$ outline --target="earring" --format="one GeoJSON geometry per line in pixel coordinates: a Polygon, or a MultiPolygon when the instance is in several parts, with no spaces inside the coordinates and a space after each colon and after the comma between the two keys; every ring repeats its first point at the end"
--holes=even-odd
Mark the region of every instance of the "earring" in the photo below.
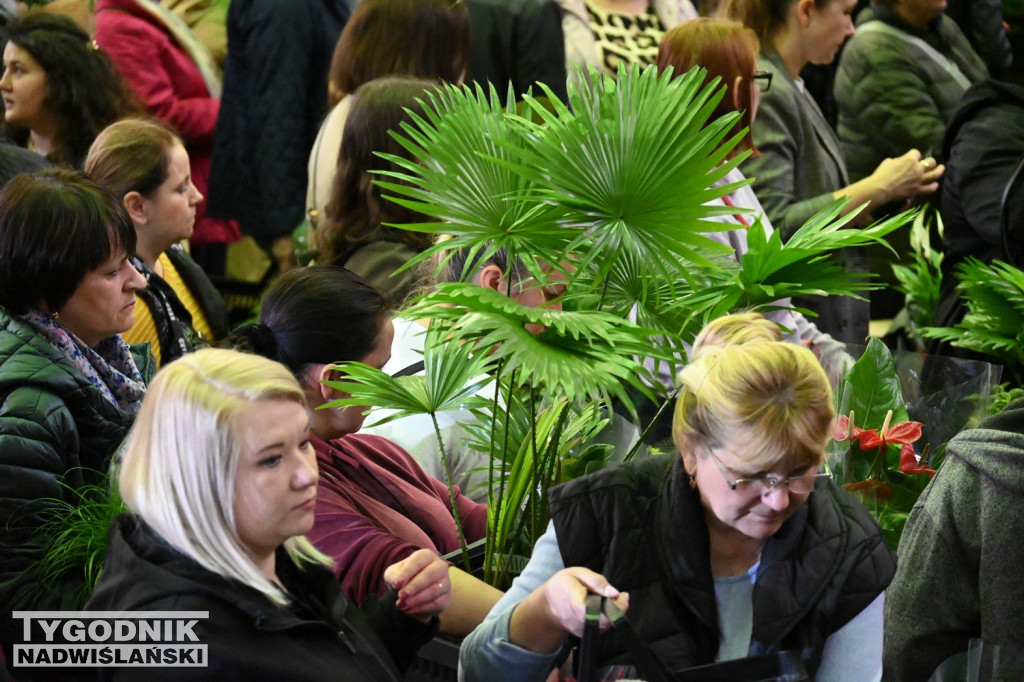
{"type": "Polygon", "coordinates": [[[59,312],[55,311],[50,314],[50,318],[53,320],[58,320],[59,316],[59,312]]]}
{"type": "Polygon", "coordinates": [[[695,489],[697,488],[697,484],[695,476],[693,474],[689,474],[689,485],[691,489],[695,489]]]}

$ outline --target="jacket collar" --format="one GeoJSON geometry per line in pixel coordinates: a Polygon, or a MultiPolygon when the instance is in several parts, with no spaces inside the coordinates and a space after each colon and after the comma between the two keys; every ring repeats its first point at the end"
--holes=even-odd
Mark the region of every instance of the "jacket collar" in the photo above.
{"type": "MultiPolygon", "coordinates": [[[[754,619],[752,637],[753,646],[763,653],[777,648],[803,617],[818,605],[840,566],[849,534],[839,520],[840,512],[832,496],[824,492],[812,494],[767,543],[763,552],[753,595],[754,619]]],[[[691,489],[681,459],[677,459],[665,479],[662,492],[657,498],[655,518],[659,528],[654,532],[659,559],[681,606],[697,618],[703,628],[717,635],[718,629],[714,582],[711,571],[709,536],[698,491],[691,489]]],[[[822,488],[832,483],[822,481],[818,487],[822,488]]]]}

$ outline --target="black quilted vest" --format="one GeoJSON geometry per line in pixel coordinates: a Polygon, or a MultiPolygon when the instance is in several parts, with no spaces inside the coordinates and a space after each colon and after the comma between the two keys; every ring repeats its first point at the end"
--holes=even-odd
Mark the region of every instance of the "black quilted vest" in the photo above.
{"type": "MultiPolygon", "coordinates": [[[[598,472],[552,489],[549,504],[565,566],[581,565],[604,574],[615,587],[630,593],[629,619],[641,637],[668,668],[675,671],[714,661],[719,643],[717,612],[710,562],[708,533],[698,492],[690,487],[679,456],[658,456],[598,472]]],[[[895,572],[895,559],[872,516],[848,494],[829,482],[823,483],[769,541],[764,549],[753,593],[753,629],[749,652],[750,656],[786,650],[799,652],[813,677],[827,637],[847,623],[886,589],[895,572]]],[[[614,630],[602,635],[600,658],[603,664],[627,662],[626,647],[614,630]]]]}

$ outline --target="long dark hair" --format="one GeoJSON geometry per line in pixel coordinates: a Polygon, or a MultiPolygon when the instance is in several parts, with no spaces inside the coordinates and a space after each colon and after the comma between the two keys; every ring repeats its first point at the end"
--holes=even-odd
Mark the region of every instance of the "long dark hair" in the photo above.
{"type": "MultiPolygon", "coordinates": [[[[124,116],[143,113],[140,104],[107,55],[97,48],[86,32],[69,17],[37,11],[9,24],[4,30],[7,40],[30,54],[46,74],[47,94],[44,102],[57,121],[56,146],[48,157],[51,162],[80,168],[90,144],[103,128],[124,116]]],[[[30,129],[4,123],[4,131],[7,137],[24,146],[27,142],[30,129]]]]}
{"type": "Polygon", "coordinates": [[[400,171],[396,164],[377,154],[386,153],[410,159],[412,155],[391,136],[390,131],[398,131],[402,122],[410,121],[410,113],[423,115],[422,101],[435,85],[431,81],[404,77],[386,77],[365,84],[356,91],[344,128],[338,166],[324,223],[317,231],[318,262],[343,264],[352,250],[360,245],[377,241],[401,242],[416,250],[423,250],[432,243],[428,234],[389,227],[383,223],[411,223],[428,221],[426,216],[384,199],[382,189],[372,183],[377,177],[373,170],[400,171]]]}
{"type": "Polygon", "coordinates": [[[386,295],[351,271],[337,266],[320,265],[291,270],[280,276],[269,288],[262,302],[258,323],[238,327],[222,344],[266,357],[284,364],[300,379],[309,365],[361,360],[373,351],[382,328],[390,316],[390,303],[386,295]]]}

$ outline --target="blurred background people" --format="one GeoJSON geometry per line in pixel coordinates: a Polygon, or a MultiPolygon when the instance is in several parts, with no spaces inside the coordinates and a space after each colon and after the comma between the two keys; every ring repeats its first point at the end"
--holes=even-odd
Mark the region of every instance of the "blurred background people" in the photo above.
{"type": "MultiPolygon", "coordinates": [[[[373,182],[383,178],[376,171],[400,171],[398,164],[379,155],[385,153],[411,160],[412,154],[391,136],[391,131],[399,131],[402,123],[411,121],[413,115],[422,115],[429,93],[435,86],[430,80],[390,76],[368,82],[360,87],[351,98],[351,107],[345,120],[336,172],[325,214],[316,231],[317,263],[345,266],[388,294],[399,305],[422,283],[421,268],[410,268],[396,274],[399,268],[432,243],[433,239],[430,234],[391,227],[390,224],[428,222],[428,217],[384,198],[386,191],[373,182]]],[[[395,178],[386,178],[390,182],[401,182],[395,178]]]]}
{"type": "Polygon", "coordinates": [[[370,81],[386,76],[402,76],[458,84],[465,78],[470,64],[470,25],[466,5],[445,0],[362,0],[342,32],[333,54],[328,82],[329,102],[332,108],[321,126],[308,163],[307,212],[315,218],[311,222],[324,221],[328,205],[331,200],[345,125],[356,90],[370,81]]]}
{"type": "MultiPolygon", "coordinates": [[[[96,42],[111,58],[151,114],[173,126],[184,142],[189,156],[191,178],[200,195],[207,195],[214,133],[220,104],[221,84],[220,69],[209,50],[183,21],[168,9],[148,0],[97,0],[96,5],[96,42]]],[[[211,274],[221,276],[225,274],[227,244],[237,241],[241,236],[236,222],[207,216],[205,197],[196,207],[196,221],[190,240],[194,257],[211,274]]]]}
{"type": "Polygon", "coordinates": [[[95,47],[88,34],[66,16],[43,13],[32,13],[23,19],[9,24],[5,30],[7,41],[4,51],[4,73],[0,81],[0,92],[5,104],[4,133],[7,138],[44,156],[53,163],[81,168],[87,150],[99,131],[120,118],[139,112],[139,105],[106,54],[95,47]]]}
{"type": "MultiPolygon", "coordinates": [[[[802,83],[800,72],[809,63],[830,64],[842,44],[854,31],[851,14],[856,0],[723,0],[722,13],[752,28],[760,40],[761,56],[758,69],[772,74],[772,86],[760,99],[757,119],[752,127],[753,143],[759,153],[742,164],[743,174],[754,179],[754,190],[773,226],[787,238],[818,212],[840,197],[849,198],[845,211],[872,210],[887,203],[935,191],[944,168],[934,160],[913,149],[896,158],[883,160],[868,177],[851,184],[839,140],[802,83]]],[[[797,304],[817,312],[816,324],[822,331],[845,343],[864,343],[872,313],[869,303],[848,297],[798,299],[797,304]]],[[[867,257],[863,250],[841,250],[839,257],[847,272],[867,273],[867,257]]]]}
{"type": "Polygon", "coordinates": [[[293,232],[304,221],[305,167],[320,125],[327,112],[327,76],[331,55],[350,13],[345,0],[231,0],[227,18],[228,54],[224,68],[224,88],[217,120],[208,191],[208,215],[236,220],[244,234],[249,235],[271,253],[280,271],[295,265],[293,232]]]}

